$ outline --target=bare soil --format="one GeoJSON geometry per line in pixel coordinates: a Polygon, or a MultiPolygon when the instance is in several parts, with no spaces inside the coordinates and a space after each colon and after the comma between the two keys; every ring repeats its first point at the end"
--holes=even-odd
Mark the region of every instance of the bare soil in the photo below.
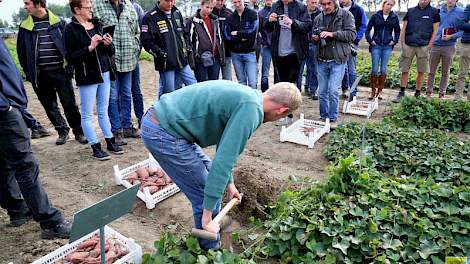
{"type": "MultiPolygon", "coordinates": [[[[321,180],[325,177],[325,170],[328,162],[322,153],[327,144],[328,136],[323,137],[315,145],[314,149],[309,149],[305,146],[288,143],[280,143],[279,138],[280,127],[273,123],[264,124],[254,134],[240,158],[234,173],[234,178],[239,190],[245,194],[244,202],[232,213],[241,224],[241,229],[246,228],[247,218],[252,215],[262,216],[265,205],[274,201],[281,191],[290,188],[298,188],[298,183],[292,184],[291,178],[301,179],[305,177],[321,180]]],[[[91,149],[88,145],[81,145],[72,138],[63,146],[55,146],[56,134],[52,136],[32,141],[33,149],[40,163],[40,178],[53,205],[63,212],[66,218],[72,218],[74,213],[99,201],[123,189],[123,187],[115,185],[113,177],[113,165],[118,164],[120,168],[125,168],[147,158],[149,154],[139,139],[129,139],[124,155],[114,156],[108,161],[98,161],[93,159],[91,149]]],[[[159,238],[162,231],[172,231],[182,235],[190,230],[193,222],[190,204],[181,192],[160,203],[152,210],[147,210],[142,200],[137,200],[132,212],[109,225],[125,236],[134,238],[143,248],[144,252],[153,252],[153,241],[159,238]]],[[[49,253],[65,244],[68,240],[40,240],[40,226],[33,221],[16,228],[8,226],[9,219],[4,210],[0,210],[0,263],[29,263],[49,253]]],[[[145,108],[150,107],[156,97],[158,75],[153,68],[153,63],[142,61],[141,66],[141,77],[145,108]]],[[[29,97],[29,110],[41,123],[52,131],[53,128],[29,83],[26,85],[29,97]]],[[[379,110],[374,113],[370,121],[379,120],[389,111],[391,102],[397,91],[385,90],[384,100],[380,102],[379,110]]],[[[319,103],[304,96],[304,103],[299,112],[304,112],[307,119],[319,119],[319,103]]],[[[338,124],[354,120],[364,123],[366,118],[341,114],[338,124]]],[[[369,89],[360,87],[359,97],[367,98],[369,89]]],[[[209,156],[213,156],[216,148],[212,147],[205,150],[209,156]]],[[[96,131],[100,137],[102,135],[95,120],[96,131]]],[[[76,96],[78,101],[78,90],[76,96]]]]}

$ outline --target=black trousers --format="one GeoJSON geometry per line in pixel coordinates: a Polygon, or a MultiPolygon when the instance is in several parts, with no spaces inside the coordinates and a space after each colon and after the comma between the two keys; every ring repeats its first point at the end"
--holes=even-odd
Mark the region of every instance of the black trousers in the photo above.
{"type": "MultiPolygon", "coordinates": [[[[278,82],[289,82],[295,84],[296,84],[298,79],[300,68],[300,62],[298,59],[296,54],[291,54],[285,57],[277,56],[275,60],[273,60],[274,64],[275,70],[277,69],[278,78],[278,82]]],[[[291,118],[294,116],[291,114],[287,116],[291,118]]]]}
{"type": "Polygon", "coordinates": [[[57,94],[64,110],[65,115],[70,126],[74,134],[82,134],[83,132],[81,126],[81,116],[76,102],[71,78],[66,77],[65,70],[61,67],[60,69],[52,70],[39,71],[38,76],[37,84],[33,85],[33,88],[49,119],[59,134],[65,134],[70,130],[66,122],[62,116],[58,107],[57,94]]]}
{"type": "Polygon", "coordinates": [[[290,54],[290,55],[283,57],[277,56],[275,62],[277,70],[279,77],[279,82],[289,82],[295,84],[297,83],[297,81],[300,69],[300,63],[298,59],[296,54],[290,54]]]}
{"type": "Polygon", "coordinates": [[[38,162],[33,153],[30,142],[29,133],[20,111],[16,107],[9,111],[2,111],[0,114],[0,206],[6,210],[10,216],[19,216],[25,213],[29,209],[32,214],[34,220],[40,223],[42,228],[50,228],[56,225],[63,220],[62,214],[56,209],[51,206],[48,197],[39,180],[39,169],[38,162]]]}

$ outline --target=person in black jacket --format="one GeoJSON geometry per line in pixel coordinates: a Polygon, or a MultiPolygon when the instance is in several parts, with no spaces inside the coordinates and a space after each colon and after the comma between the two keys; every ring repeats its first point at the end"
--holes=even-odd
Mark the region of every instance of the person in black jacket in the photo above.
{"type": "Polygon", "coordinates": [[[160,0],[156,6],[145,15],[142,21],[141,32],[141,43],[146,51],[153,55],[154,59],[155,70],[159,71],[162,84],[159,91],[159,97],[166,93],[172,92],[180,87],[175,87],[175,78],[179,78],[186,86],[197,82],[188,60],[190,57],[191,48],[186,30],[184,28],[184,22],[181,12],[174,6],[175,0],[160,0]]]}
{"type": "Polygon", "coordinates": [[[103,25],[96,19],[92,19],[92,6],[90,0],[70,0],[69,3],[73,15],[71,23],[66,26],[64,34],[66,55],[66,59],[75,66],[75,79],[79,88],[80,100],[82,112],[81,122],[83,126],[84,133],[93,151],[93,157],[102,160],[106,160],[110,158],[108,153],[102,151],[100,143],[94,130],[93,121],[93,111],[96,99],[96,108],[99,124],[106,141],[108,150],[115,154],[123,154],[122,148],[116,145],[115,139],[111,130],[111,126],[108,114],[108,110],[110,91],[110,81],[114,79],[114,74],[113,63],[110,57],[114,54],[114,48],[112,42],[112,36],[108,33],[103,35],[103,25]]]}
{"type": "Polygon", "coordinates": [[[6,210],[10,218],[10,226],[20,226],[26,223],[31,217],[41,225],[41,235],[43,239],[49,239],[57,237],[68,238],[70,234],[71,223],[65,220],[60,212],[50,204],[48,197],[39,180],[39,164],[32,151],[29,133],[20,111],[27,108],[27,96],[23,84],[22,78],[7,48],[2,38],[0,42],[0,206],[6,210]]]}
{"type": "MultiPolygon", "coordinates": [[[[215,0],[215,6],[212,13],[218,17],[220,30],[223,34],[227,18],[231,15],[233,11],[229,9],[225,6],[225,0],[215,0]]],[[[225,53],[224,58],[224,64],[221,64],[221,68],[222,78],[225,80],[232,80],[232,64],[230,47],[228,42],[223,37],[222,45],[223,43],[223,48],[225,53]]]]}
{"type": "Polygon", "coordinates": [[[232,2],[235,9],[233,13],[227,18],[226,25],[224,29],[224,37],[230,44],[232,55],[232,61],[239,84],[247,85],[254,89],[257,89],[257,79],[258,73],[256,56],[255,51],[256,40],[259,24],[257,12],[244,6],[243,0],[233,0],[232,2]]]}
{"type": "MultiPolygon", "coordinates": [[[[264,92],[269,88],[269,77],[271,62],[271,44],[272,32],[268,31],[264,28],[264,22],[268,20],[268,17],[271,11],[272,4],[272,0],[264,0],[264,7],[258,12],[259,20],[259,26],[260,26],[258,38],[258,43],[260,46],[260,51],[262,60],[261,67],[261,91],[264,92]]],[[[275,80],[276,78],[276,73],[274,70],[275,80]]]]}
{"type": "Polygon", "coordinates": [[[17,50],[19,61],[25,73],[27,80],[31,82],[33,88],[49,119],[54,126],[59,135],[56,144],[61,145],[66,143],[70,129],[59,110],[57,102],[57,95],[58,95],[68,122],[71,127],[77,141],[83,144],[87,143],[81,127],[81,117],[75,99],[72,82],[72,71],[70,67],[64,67],[64,57],[65,53],[62,36],[66,23],[46,8],[46,0],[24,0],[24,8],[29,16],[20,24],[17,41],[17,50]]]}
{"type": "Polygon", "coordinates": [[[200,6],[195,15],[189,17],[186,21],[186,29],[189,34],[190,41],[192,48],[192,52],[195,63],[194,68],[197,81],[201,82],[209,80],[217,80],[219,77],[220,68],[225,62],[225,55],[222,43],[222,35],[220,30],[218,18],[211,13],[214,7],[213,0],[202,0],[200,6]]]}
{"type": "Polygon", "coordinates": [[[384,88],[387,70],[387,66],[393,47],[399,42],[400,28],[399,19],[396,13],[391,10],[395,4],[395,0],[384,0],[382,3],[382,9],[374,14],[368,23],[365,35],[368,43],[369,43],[372,56],[372,65],[370,81],[372,90],[369,99],[370,100],[377,96],[378,98],[382,100],[381,93],[384,88]],[[372,38],[370,33],[373,28],[373,34],[372,38]],[[379,63],[380,65],[380,72],[379,69],[379,63]]]}
{"type": "MultiPolygon", "coordinates": [[[[271,53],[274,67],[279,75],[279,82],[290,82],[296,85],[300,69],[301,63],[307,55],[307,34],[312,26],[311,19],[306,7],[304,4],[296,0],[278,0],[272,7],[268,20],[264,25],[268,31],[272,31],[271,53]]],[[[292,122],[292,114],[285,118],[279,123],[286,125],[292,122]]]]}

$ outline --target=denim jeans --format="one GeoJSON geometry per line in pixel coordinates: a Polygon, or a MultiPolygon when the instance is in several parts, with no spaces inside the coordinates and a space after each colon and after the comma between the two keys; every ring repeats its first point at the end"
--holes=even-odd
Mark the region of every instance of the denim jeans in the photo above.
{"type": "Polygon", "coordinates": [[[312,96],[316,95],[318,87],[317,71],[317,67],[318,63],[316,57],[317,47],[318,46],[310,42],[306,66],[307,64],[307,80],[305,85],[305,89],[308,90],[310,96],[312,96]]]}
{"type": "Polygon", "coordinates": [[[131,89],[133,106],[135,115],[138,120],[139,124],[140,125],[143,114],[143,97],[141,92],[140,83],[140,67],[137,63],[136,67],[132,73],[132,84],[131,89]]]}
{"type": "Polygon", "coordinates": [[[261,56],[262,60],[261,71],[261,90],[262,92],[266,91],[269,87],[269,75],[271,63],[271,51],[270,47],[266,46],[262,46],[261,49],[261,56]]]}
{"type": "Polygon", "coordinates": [[[40,122],[36,119],[35,118],[32,114],[28,112],[26,108],[21,108],[19,109],[21,113],[27,127],[27,128],[34,129],[39,129],[40,125],[41,126],[40,122]]]}
{"type": "MultiPolygon", "coordinates": [[[[306,61],[305,59],[300,62],[300,67],[298,77],[296,84],[296,85],[300,92],[301,90],[302,92],[302,86],[303,76],[305,72],[306,61]]],[[[307,75],[306,78],[305,84],[307,85],[307,75]]],[[[305,91],[306,93],[308,89],[305,89],[305,91]]],[[[305,88],[307,88],[306,86],[305,88]]]]}
{"type": "MultiPolygon", "coordinates": [[[[199,146],[182,138],[176,138],[167,132],[159,125],[153,123],[149,118],[150,113],[146,112],[142,121],[141,134],[142,140],[145,146],[159,163],[162,168],[175,183],[191,202],[195,224],[195,228],[202,229],[202,219],[204,194],[205,185],[209,171],[211,167],[211,161],[203,152],[199,146]]],[[[221,237],[216,241],[198,239],[201,246],[206,249],[217,247],[221,237]]],[[[213,215],[214,217],[220,210],[220,199],[216,205],[213,215]]]]}
{"type": "MultiPolygon", "coordinates": [[[[347,68],[345,69],[345,73],[343,78],[342,81],[341,86],[343,90],[349,89],[353,84],[356,78],[356,66],[357,56],[353,56],[351,55],[348,60],[347,63],[347,68]]],[[[353,92],[352,90],[352,96],[356,96],[357,90],[356,88],[353,92]]],[[[357,50],[358,46],[356,45],[355,45],[357,50]]]]}
{"type": "Polygon", "coordinates": [[[257,65],[256,56],[255,52],[245,53],[236,53],[232,52],[232,61],[239,84],[247,85],[254,89],[257,89],[257,76],[258,72],[257,65]]]}
{"type": "Polygon", "coordinates": [[[32,151],[29,133],[19,109],[12,108],[12,110],[0,112],[0,206],[5,209],[10,217],[21,216],[29,209],[32,215],[34,220],[40,223],[41,228],[51,228],[55,226],[63,220],[62,214],[55,208],[51,206],[49,199],[39,180],[39,164],[35,156],[32,151]]]}
{"type": "Polygon", "coordinates": [[[82,112],[82,116],[81,123],[85,137],[86,137],[90,145],[95,144],[99,142],[94,129],[93,120],[93,110],[96,100],[96,110],[98,117],[98,122],[104,137],[107,138],[112,138],[111,126],[108,114],[108,110],[110,91],[111,88],[109,72],[102,73],[103,83],[101,83],[90,85],[79,86],[80,101],[80,105],[82,112]]]}
{"type": "Polygon", "coordinates": [[[196,83],[197,83],[197,81],[195,77],[193,72],[190,67],[188,63],[187,65],[180,69],[164,71],[160,71],[160,78],[162,82],[162,85],[160,86],[159,93],[159,99],[163,94],[172,92],[172,91],[176,90],[176,84],[175,79],[178,78],[186,85],[190,85],[196,83]]]}
{"type": "Polygon", "coordinates": [[[116,81],[111,82],[111,86],[109,98],[109,102],[108,113],[111,125],[111,131],[113,132],[117,131],[121,129],[127,129],[131,127],[131,96],[132,76],[132,72],[116,72],[116,81]]]}
{"type": "Polygon", "coordinates": [[[334,61],[326,62],[320,62],[319,60],[318,65],[319,95],[320,107],[320,117],[323,119],[329,118],[331,122],[332,121],[336,121],[338,117],[339,101],[339,97],[338,88],[344,75],[346,64],[339,64],[334,61]]]}
{"type": "Polygon", "coordinates": [[[195,66],[195,70],[194,71],[197,82],[201,82],[209,80],[216,80],[219,78],[220,66],[220,60],[216,58],[213,65],[205,68],[201,62],[197,62],[195,66]]]}
{"type": "Polygon", "coordinates": [[[232,58],[230,57],[225,57],[225,61],[224,65],[221,65],[221,67],[222,79],[227,80],[232,80],[232,58]]]}
{"type": "Polygon", "coordinates": [[[384,76],[387,72],[387,65],[390,57],[392,53],[392,46],[388,45],[376,45],[371,48],[372,64],[372,74],[384,74],[384,76]],[[380,66],[380,72],[379,69],[379,64],[380,66]]]}

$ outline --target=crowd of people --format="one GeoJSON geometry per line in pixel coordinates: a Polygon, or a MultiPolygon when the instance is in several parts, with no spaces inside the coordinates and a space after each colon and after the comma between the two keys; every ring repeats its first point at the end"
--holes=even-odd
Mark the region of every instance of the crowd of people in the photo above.
{"type": "MultiPolygon", "coordinates": [[[[110,159],[109,153],[122,155],[128,138],[142,138],[144,144],[192,203],[196,227],[217,232],[218,226],[207,226],[220,209],[221,198],[226,187],[230,197],[241,198],[231,176],[231,171],[250,136],[263,122],[278,121],[281,125],[292,122],[292,113],[301,103],[300,91],[304,88],[305,95],[314,100],[319,100],[320,118],[335,123],[338,119],[340,91],[343,97],[354,97],[357,91],[351,88],[356,78],[356,59],[359,43],[364,36],[369,44],[372,59],[370,100],[381,99],[386,79],[388,62],[395,45],[401,44],[400,63],[401,79],[400,90],[394,103],[404,98],[413,59],[417,58],[416,96],[420,96],[425,74],[428,73],[426,96],[432,95],[437,67],[442,64],[439,98],[446,94],[451,63],[455,54],[457,41],[461,39],[461,51],[456,100],[462,98],[470,61],[470,4],[463,9],[456,5],[458,0],[448,0],[439,9],[431,6],[429,0],[419,0],[418,6],[408,9],[401,27],[399,16],[392,10],[396,0],[383,0],[380,10],[368,19],[363,8],[352,0],[306,0],[306,4],[296,0],[265,0],[261,9],[256,1],[232,0],[234,10],[227,9],[223,0],[201,0],[200,7],[194,15],[185,19],[173,0],[159,0],[153,9],[146,12],[133,0],[68,0],[73,17],[68,24],[47,9],[45,0],[24,0],[24,8],[29,16],[20,24],[17,42],[17,51],[21,67],[58,135],[56,145],[66,144],[71,128],[77,142],[91,145],[93,157],[100,160],[110,159]],[[153,56],[155,69],[160,74],[155,103],[145,114],[140,86],[139,58],[142,48],[153,56]],[[206,158],[200,147],[219,145],[213,162],[206,158]],[[93,124],[95,106],[100,128],[106,143],[106,148],[102,147],[93,124]],[[258,60],[261,60],[261,94],[257,92],[258,60]],[[81,114],[75,99],[73,78],[78,86],[81,114]],[[269,85],[271,62],[274,75],[274,85],[269,85]],[[65,120],[58,107],[57,96],[64,110],[65,120]],[[138,123],[132,124],[132,107],[138,123]],[[232,82],[232,70],[239,84],[232,82]],[[304,68],[308,72],[303,83],[304,68]]],[[[67,237],[70,231],[70,224],[50,203],[39,182],[38,162],[32,153],[30,139],[52,135],[27,110],[27,96],[21,78],[2,40],[0,70],[0,206],[8,211],[12,225],[19,226],[32,217],[42,225],[44,238],[67,237]]],[[[216,248],[218,243],[200,240],[203,248],[216,248]]]]}

